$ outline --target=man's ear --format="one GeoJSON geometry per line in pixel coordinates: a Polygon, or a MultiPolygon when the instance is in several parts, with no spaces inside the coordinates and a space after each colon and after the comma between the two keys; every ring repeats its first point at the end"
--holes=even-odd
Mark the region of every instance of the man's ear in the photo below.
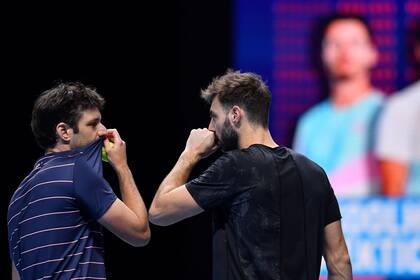
{"type": "Polygon", "coordinates": [[[231,121],[234,126],[238,128],[239,128],[243,117],[243,111],[239,106],[235,105],[234,105],[231,110],[231,121]]]}
{"type": "Polygon", "coordinates": [[[68,144],[70,141],[73,135],[73,130],[70,126],[63,122],[60,122],[56,127],[56,132],[59,142],[62,142],[68,144]]]}

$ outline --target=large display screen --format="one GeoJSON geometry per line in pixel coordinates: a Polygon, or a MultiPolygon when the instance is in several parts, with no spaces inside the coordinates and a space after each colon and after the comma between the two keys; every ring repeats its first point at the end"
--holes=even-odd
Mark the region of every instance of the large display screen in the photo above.
{"type": "MultiPolygon", "coordinates": [[[[410,57],[410,50],[409,46],[412,27],[420,21],[420,1],[412,0],[352,1],[264,0],[257,1],[235,0],[234,10],[234,67],[243,71],[258,72],[268,83],[272,92],[272,103],[270,117],[270,129],[277,142],[288,146],[292,144],[296,124],[298,119],[303,113],[326,97],[326,92],[316,59],[319,51],[315,43],[317,39],[316,26],[319,19],[333,13],[347,13],[363,15],[369,22],[379,53],[379,62],[372,72],[372,83],[388,97],[414,80],[416,73],[410,57]]],[[[380,196],[338,197],[343,218],[343,227],[351,256],[355,279],[420,279],[420,198],[411,197],[391,198],[380,196]]],[[[320,274],[327,275],[324,263],[320,274]]]]}

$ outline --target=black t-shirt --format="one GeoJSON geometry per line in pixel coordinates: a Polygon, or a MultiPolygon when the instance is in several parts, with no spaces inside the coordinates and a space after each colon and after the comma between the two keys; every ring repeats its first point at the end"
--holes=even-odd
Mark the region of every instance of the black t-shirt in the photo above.
{"type": "Polygon", "coordinates": [[[186,184],[187,189],[201,208],[213,211],[213,279],[221,280],[228,279],[294,279],[318,279],[322,254],[323,230],[326,225],[341,218],[338,203],[324,171],[315,163],[285,147],[271,148],[257,143],[248,148],[227,152],[212,164],[202,175],[186,184]]]}

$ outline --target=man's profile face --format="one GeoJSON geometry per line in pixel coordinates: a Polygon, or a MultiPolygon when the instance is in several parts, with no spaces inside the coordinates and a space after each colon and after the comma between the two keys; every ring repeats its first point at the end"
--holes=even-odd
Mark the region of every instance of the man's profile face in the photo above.
{"type": "Polygon", "coordinates": [[[94,141],[100,137],[98,132],[106,130],[105,126],[101,122],[101,114],[98,109],[92,109],[90,110],[83,111],[82,115],[77,125],[79,130],[77,134],[73,132],[72,137],[70,141],[70,145],[71,149],[77,148],[88,144],[94,141]]]}
{"type": "Polygon", "coordinates": [[[216,138],[219,145],[223,151],[227,151],[237,149],[239,145],[239,137],[237,131],[235,130],[228,117],[228,113],[224,111],[218,97],[213,99],[210,110],[210,119],[211,117],[210,123],[208,129],[215,132],[216,138]]]}
{"type": "Polygon", "coordinates": [[[377,63],[377,53],[375,47],[370,39],[368,31],[364,25],[359,21],[355,19],[338,19],[340,20],[333,21],[327,28],[323,39],[322,58],[324,64],[332,79],[347,79],[356,77],[358,75],[368,75],[370,69],[377,63]]]}

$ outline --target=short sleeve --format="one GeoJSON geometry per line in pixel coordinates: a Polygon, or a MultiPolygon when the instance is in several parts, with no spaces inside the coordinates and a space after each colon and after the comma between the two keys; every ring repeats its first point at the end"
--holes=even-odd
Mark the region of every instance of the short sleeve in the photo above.
{"type": "Polygon", "coordinates": [[[228,153],[218,159],[203,173],[200,176],[186,184],[187,189],[199,206],[205,210],[209,210],[225,203],[231,199],[238,192],[238,184],[234,182],[238,180],[237,173],[237,169],[238,167],[232,155],[228,153]]]}
{"type": "Polygon", "coordinates": [[[379,119],[375,152],[379,159],[388,159],[399,160],[404,162],[410,160],[412,152],[410,142],[412,138],[410,136],[412,124],[415,120],[410,117],[411,110],[405,107],[401,102],[400,97],[389,101],[379,119]]]}
{"type": "Polygon", "coordinates": [[[105,179],[94,172],[92,168],[88,166],[83,157],[82,157],[75,162],[73,178],[74,182],[76,198],[81,205],[83,210],[93,219],[98,220],[108,209],[116,199],[117,197],[105,179]]]}
{"type": "Polygon", "coordinates": [[[326,199],[325,208],[325,226],[342,218],[340,211],[338,202],[333,189],[330,184],[327,176],[324,172],[324,176],[327,187],[326,199]]]}

